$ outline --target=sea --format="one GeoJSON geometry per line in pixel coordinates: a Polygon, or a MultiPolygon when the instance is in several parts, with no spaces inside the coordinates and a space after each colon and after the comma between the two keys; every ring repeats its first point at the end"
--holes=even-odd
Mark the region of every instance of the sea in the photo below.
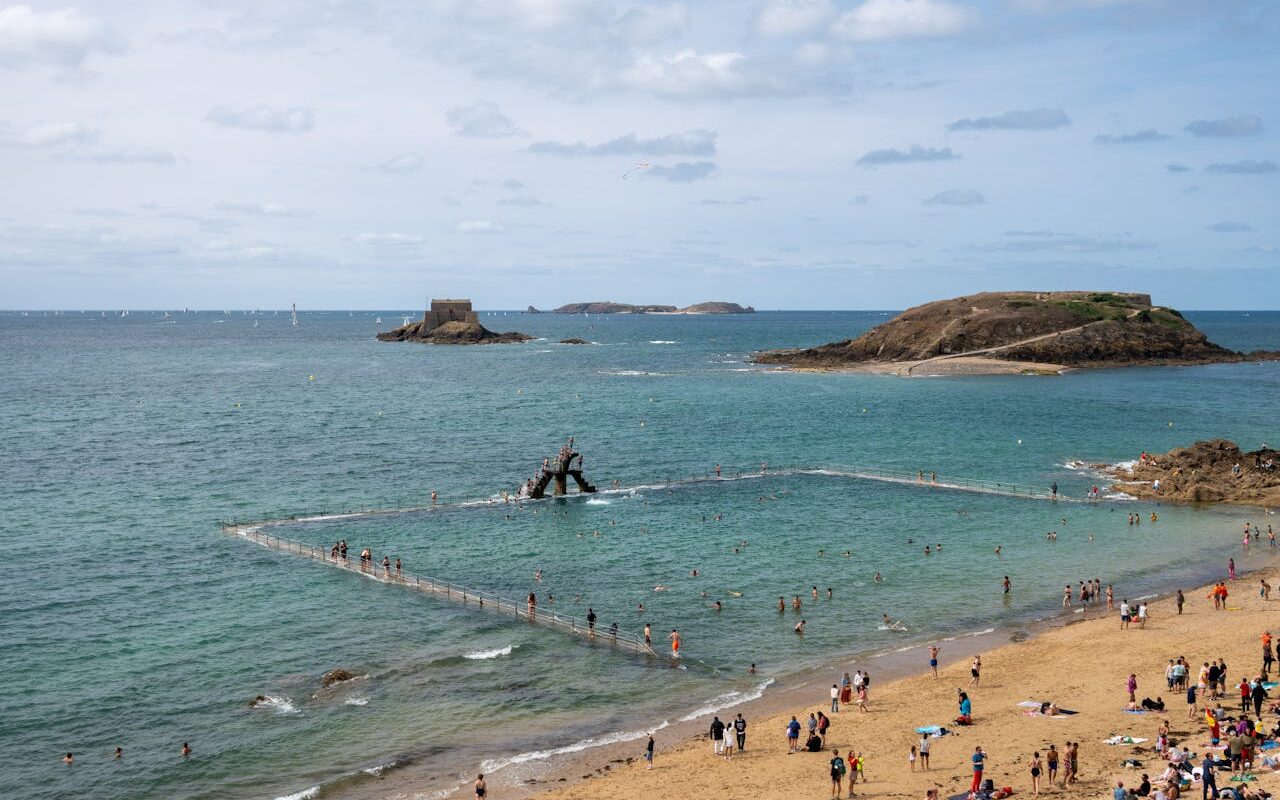
{"type": "MultiPolygon", "coordinates": [[[[478,772],[509,790],[556,778],[564,759],[644,737],[888,653],[1062,618],[1061,587],[1097,576],[1121,598],[1152,596],[1221,576],[1231,555],[1244,567],[1273,558],[1265,544],[1241,552],[1242,524],[1273,525],[1265,509],[1163,507],[1117,495],[1090,465],[1121,462],[1206,438],[1230,438],[1250,450],[1279,436],[1280,362],[1097,370],[1053,376],[915,378],[787,371],[752,365],[753,351],[847,339],[888,320],[894,311],[768,312],[737,316],[584,316],[483,312],[486,327],[536,335],[528,344],[458,347],[376,342],[375,335],[417,312],[323,311],[283,311],[0,312],[0,527],[11,550],[0,589],[0,796],[8,798],[443,798],[460,795],[478,772]],[[645,656],[336,569],[224,533],[223,523],[317,517],[271,528],[275,535],[402,559],[405,570],[519,600],[534,591],[541,607],[634,632],[651,623],[660,652],[671,628],[683,635],[682,659],[645,656]],[[502,502],[571,436],[599,493],[524,503],[502,502]],[[968,479],[1060,492],[1058,501],[933,486],[968,479]],[[871,468],[926,475],[924,483],[871,481],[846,474],[871,468]],[[320,676],[338,667],[358,677],[324,689],[320,676]],[[342,515],[366,509],[416,509],[401,513],[342,515]],[[1104,499],[1082,501],[1096,483],[1104,499]]],[[[1199,312],[1186,315],[1215,341],[1237,350],[1280,349],[1280,312],[1199,312]]]]}

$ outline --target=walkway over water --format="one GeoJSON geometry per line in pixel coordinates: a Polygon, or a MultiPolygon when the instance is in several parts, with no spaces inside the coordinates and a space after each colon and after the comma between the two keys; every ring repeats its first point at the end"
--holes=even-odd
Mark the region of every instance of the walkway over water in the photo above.
{"type": "Polygon", "coordinates": [[[495,594],[408,572],[397,571],[393,565],[388,569],[375,562],[361,563],[358,558],[354,561],[340,557],[332,557],[327,549],[299,541],[266,534],[258,525],[225,525],[223,531],[274,550],[319,562],[381,583],[397,585],[480,610],[505,615],[548,626],[582,638],[651,656],[658,655],[639,635],[605,627],[593,633],[586,620],[536,608],[530,610],[527,603],[514,601],[495,594]]]}

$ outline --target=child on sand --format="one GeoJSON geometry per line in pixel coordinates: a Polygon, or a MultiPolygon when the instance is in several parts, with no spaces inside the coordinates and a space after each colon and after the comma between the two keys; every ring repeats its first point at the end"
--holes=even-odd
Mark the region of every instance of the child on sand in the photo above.
{"type": "Polygon", "coordinates": [[[917,756],[917,747],[912,744],[908,755],[908,759],[910,771],[914,773],[915,771],[917,756]]]}

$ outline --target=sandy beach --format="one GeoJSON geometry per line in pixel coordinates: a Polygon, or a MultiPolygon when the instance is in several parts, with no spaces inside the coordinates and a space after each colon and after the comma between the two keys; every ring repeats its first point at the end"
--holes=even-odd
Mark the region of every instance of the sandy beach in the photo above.
{"type": "MultiPolygon", "coordinates": [[[[729,761],[714,755],[707,736],[681,740],[658,733],[654,769],[646,770],[640,756],[645,742],[634,743],[634,757],[583,781],[536,795],[544,800],[579,800],[620,796],[661,797],[671,800],[717,797],[782,798],[830,797],[829,748],[863,753],[867,781],[856,786],[856,797],[924,797],[927,789],[938,787],[943,798],[968,791],[971,779],[970,757],[979,745],[988,756],[985,776],[1023,796],[1032,796],[1029,769],[1033,751],[1079,743],[1079,781],[1065,789],[1042,780],[1041,793],[1070,797],[1109,797],[1117,779],[1136,787],[1144,772],[1155,778],[1166,765],[1151,749],[1161,720],[1168,719],[1172,743],[1202,754],[1210,742],[1202,711],[1189,718],[1184,692],[1168,690],[1163,672],[1169,660],[1184,655],[1194,669],[1204,662],[1222,658],[1228,666],[1228,688],[1221,705],[1230,712],[1239,711],[1238,684],[1242,676],[1255,677],[1260,669],[1260,634],[1272,625],[1271,604],[1258,595],[1259,578],[1280,579],[1280,569],[1269,567],[1230,582],[1229,611],[1216,611],[1207,596],[1210,586],[1185,589],[1186,605],[1180,617],[1171,597],[1151,602],[1147,627],[1121,630],[1118,615],[1097,606],[1066,625],[1053,627],[1028,640],[1000,646],[982,654],[981,685],[970,688],[969,659],[948,657],[948,642],[941,643],[939,678],[929,676],[927,648],[919,648],[920,673],[872,687],[866,714],[850,706],[833,715],[825,753],[788,753],[783,731],[792,714],[805,724],[810,713],[829,710],[829,684],[812,685],[812,701],[780,713],[756,718],[750,705],[723,714],[725,721],[741,710],[749,721],[746,750],[729,761]],[[910,771],[907,754],[918,739],[915,728],[942,724],[957,733],[932,740],[930,771],[910,771]],[[1126,681],[1131,672],[1138,678],[1137,699],[1164,697],[1166,713],[1127,713],[1126,681]],[[973,726],[956,728],[957,688],[964,688],[973,702],[973,726]],[[1050,717],[1032,713],[1018,703],[1049,700],[1078,714],[1050,717]],[[1103,741],[1115,735],[1147,739],[1142,745],[1107,745],[1103,741]],[[1138,759],[1142,768],[1121,766],[1125,759],[1138,759]]],[[[1274,792],[1280,784],[1278,776],[1257,771],[1260,786],[1274,792]]],[[[1263,707],[1267,728],[1276,721],[1263,707]]],[[[1185,796],[1201,796],[1198,783],[1185,796]]],[[[1222,774],[1217,786],[1234,785],[1222,774]]],[[[1229,553],[1215,553],[1225,563],[1229,553]]]]}

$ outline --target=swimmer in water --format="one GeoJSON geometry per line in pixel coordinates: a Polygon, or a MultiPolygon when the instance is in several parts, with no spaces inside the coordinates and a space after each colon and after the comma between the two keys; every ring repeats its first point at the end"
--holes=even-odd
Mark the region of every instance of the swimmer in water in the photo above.
{"type": "Polygon", "coordinates": [[[811,586],[811,597],[816,600],[819,595],[818,590],[816,585],[811,586]]]}
{"type": "Polygon", "coordinates": [[[779,596],[777,608],[780,613],[785,613],[785,601],[783,596],[779,596]]]}
{"type": "Polygon", "coordinates": [[[753,662],[748,668],[748,670],[747,670],[749,674],[756,674],[756,666],[753,662]]]}
{"type": "Polygon", "coordinates": [[[876,571],[874,578],[875,583],[883,583],[883,578],[880,572],[876,571]]]}
{"type": "Polygon", "coordinates": [[[541,582],[542,580],[543,573],[541,569],[537,569],[535,573],[534,578],[536,582],[541,582]]]}
{"type": "Polygon", "coordinates": [[[832,599],[833,595],[833,591],[831,587],[827,587],[827,597],[828,599],[832,599]]]}
{"type": "Polygon", "coordinates": [[[799,596],[795,595],[792,602],[792,609],[799,611],[802,607],[802,602],[799,596]]]}
{"type": "Polygon", "coordinates": [[[718,600],[714,602],[713,606],[716,612],[720,612],[722,609],[722,602],[718,600]]]}
{"type": "Polygon", "coordinates": [[[699,573],[697,569],[693,569],[690,573],[691,577],[699,577],[699,573]]]}
{"type": "Polygon", "coordinates": [[[644,604],[639,602],[637,612],[640,613],[644,613],[645,611],[644,604]]]}
{"type": "Polygon", "coordinates": [[[929,545],[924,546],[924,554],[927,556],[931,555],[931,549],[929,545]]]}
{"type": "Polygon", "coordinates": [[[843,557],[847,558],[851,557],[851,551],[847,550],[842,553],[843,557]]]}
{"type": "Polygon", "coordinates": [[[666,585],[659,584],[654,587],[653,591],[657,592],[666,591],[667,589],[666,585]]]}
{"type": "Polygon", "coordinates": [[[801,621],[794,626],[794,631],[798,634],[803,634],[805,629],[806,621],[802,619],[801,621]]]}
{"type": "Polygon", "coordinates": [[[820,548],[817,552],[817,553],[819,557],[824,557],[825,555],[825,550],[820,548]]]}

